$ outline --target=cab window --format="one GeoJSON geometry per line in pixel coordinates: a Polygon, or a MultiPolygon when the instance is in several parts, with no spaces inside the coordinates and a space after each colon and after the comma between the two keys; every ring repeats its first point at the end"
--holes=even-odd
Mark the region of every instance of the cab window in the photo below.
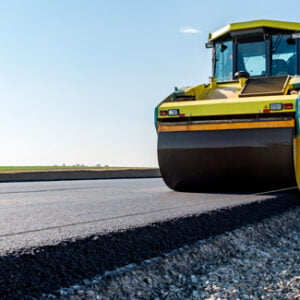
{"type": "Polygon", "coordinates": [[[258,77],[259,76],[266,76],[266,50],[265,41],[257,41],[255,42],[249,42],[239,43],[237,46],[237,71],[244,71],[248,72],[250,76],[258,77]]]}
{"type": "Polygon", "coordinates": [[[233,56],[233,50],[232,41],[228,41],[226,42],[222,42],[216,43],[216,48],[215,73],[215,78],[216,76],[218,82],[227,81],[228,81],[232,80],[233,66],[232,58],[233,56]]]}
{"type": "Polygon", "coordinates": [[[291,37],[291,35],[279,35],[272,35],[272,51],[271,74],[273,76],[288,75],[295,75],[297,72],[297,45],[296,40],[291,37]]]}

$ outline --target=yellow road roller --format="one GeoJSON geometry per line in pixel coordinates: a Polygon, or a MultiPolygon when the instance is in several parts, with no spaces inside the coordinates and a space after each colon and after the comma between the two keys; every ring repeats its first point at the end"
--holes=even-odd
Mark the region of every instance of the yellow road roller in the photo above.
{"type": "Polygon", "coordinates": [[[199,192],[251,192],[266,191],[300,186],[300,23],[265,20],[256,20],[247,22],[230,24],[209,35],[206,47],[212,49],[213,73],[209,83],[201,84],[193,87],[177,88],[155,108],[155,123],[158,136],[158,158],[161,175],[168,187],[176,191],[199,192]]]}

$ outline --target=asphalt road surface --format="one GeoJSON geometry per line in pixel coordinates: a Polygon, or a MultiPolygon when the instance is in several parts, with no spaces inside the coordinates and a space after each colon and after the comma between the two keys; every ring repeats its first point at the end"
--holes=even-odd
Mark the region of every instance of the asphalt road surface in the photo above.
{"type": "Polygon", "coordinates": [[[192,214],[196,214],[215,209],[253,202],[258,200],[271,198],[273,195],[227,194],[198,194],[173,192],[166,187],[160,178],[154,179],[136,179],[73,181],[48,182],[0,183],[0,253],[5,253],[25,248],[55,244],[65,239],[86,237],[92,234],[99,234],[132,227],[138,227],[143,225],[192,214]]]}

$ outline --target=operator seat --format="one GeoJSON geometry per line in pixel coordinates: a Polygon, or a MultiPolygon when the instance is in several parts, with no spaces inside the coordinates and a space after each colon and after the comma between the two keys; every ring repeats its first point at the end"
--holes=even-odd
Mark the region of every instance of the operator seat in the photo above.
{"type": "Polygon", "coordinates": [[[275,76],[288,75],[289,73],[287,62],[283,59],[274,59],[272,62],[272,75],[275,76]]]}
{"type": "Polygon", "coordinates": [[[289,70],[288,74],[291,75],[295,75],[297,72],[297,63],[296,58],[297,58],[296,54],[294,54],[287,60],[288,68],[288,72],[289,70]]]}

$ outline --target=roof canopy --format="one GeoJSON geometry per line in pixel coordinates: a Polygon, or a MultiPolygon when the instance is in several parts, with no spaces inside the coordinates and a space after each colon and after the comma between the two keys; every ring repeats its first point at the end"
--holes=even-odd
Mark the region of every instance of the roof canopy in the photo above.
{"type": "Polygon", "coordinates": [[[256,20],[252,21],[237,23],[233,23],[226,26],[214,32],[209,34],[209,41],[212,41],[217,39],[229,33],[229,32],[242,30],[259,28],[264,27],[276,29],[281,30],[300,31],[300,23],[292,22],[277,21],[271,20],[256,20]]]}

